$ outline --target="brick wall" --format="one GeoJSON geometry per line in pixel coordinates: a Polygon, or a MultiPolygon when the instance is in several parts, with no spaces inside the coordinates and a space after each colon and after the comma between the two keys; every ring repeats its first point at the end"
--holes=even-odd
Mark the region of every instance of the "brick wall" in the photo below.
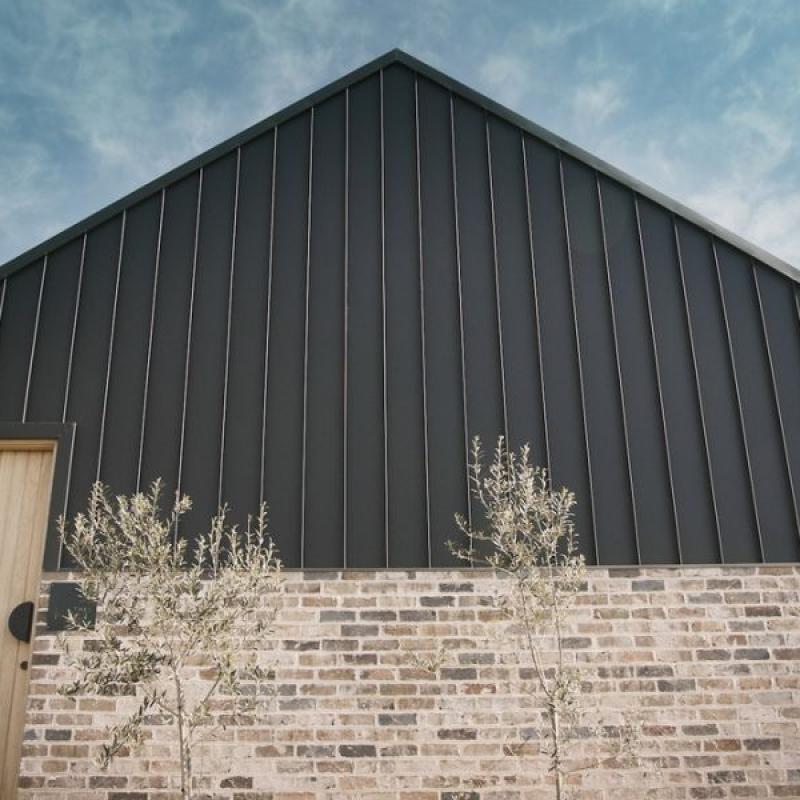
{"type": "MultiPolygon", "coordinates": [[[[488,571],[394,571],[288,572],[284,607],[274,639],[264,643],[264,657],[275,662],[277,695],[257,718],[229,728],[195,757],[201,796],[232,800],[311,800],[315,798],[402,798],[406,800],[518,800],[553,797],[537,742],[542,722],[539,707],[527,692],[530,668],[491,603],[499,581],[488,571]],[[445,647],[446,659],[437,675],[414,664],[414,654],[432,654],[445,647]]],[[[589,723],[605,724],[612,733],[626,710],[637,710],[642,717],[641,769],[623,769],[615,762],[570,778],[571,798],[800,798],[800,567],[590,569],[590,587],[575,611],[568,654],[585,669],[589,723]]],[[[142,751],[117,759],[105,773],[93,765],[92,755],[105,727],[131,700],[124,698],[63,699],[54,692],[69,673],[61,666],[57,639],[40,625],[36,640],[21,776],[21,797],[103,800],[164,800],[177,797],[175,750],[169,729],[153,723],[142,751]]],[[[605,751],[590,736],[575,751],[583,759],[605,751]]],[[[44,580],[42,604],[46,604],[48,582],[44,580]]]]}

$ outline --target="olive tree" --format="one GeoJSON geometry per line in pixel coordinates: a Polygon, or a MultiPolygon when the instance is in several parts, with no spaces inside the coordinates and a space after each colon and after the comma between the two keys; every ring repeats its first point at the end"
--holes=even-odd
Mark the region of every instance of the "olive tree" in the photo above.
{"type": "Polygon", "coordinates": [[[173,727],[179,750],[181,798],[192,798],[192,750],[195,743],[236,715],[251,711],[262,698],[268,673],[255,659],[256,640],[270,630],[280,607],[281,564],[267,530],[267,512],[264,504],[243,530],[228,524],[224,507],[191,547],[176,534],[181,517],[192,507],[189,497],[177,497],[171,512],[165,515],[160,510],[161,481],[155,481],[146,493],[113,497],[100,482],[92,487],[86,512],[78,513],[70,524],[62,519],[59,526],[64,546],[82,575],[81,590],[86,600],[98,608],[95,624],[75,613],[68,614],[69,626],[93,639],[91,649],[71,653],[67,636],[63,643],[77,678],[59,688],[62,695],[134,695],[138,704],[132,714],[110,728],[98,760],[104,768],[119,754],[142,743],[148,718],[156,714],[173,727]]]}
{"type": "Polygon", "coordinates": [[[485,465],[479,437],[473,440],[469,470],[471,492],[482,510],[485,527],[472,526],[461,514],[455,518],[466,544],[450,544],[452,552],[472,565],[490,566],[505,578],[497,601],[500,609],[521,635],[522,650],[530,660],[535,679],[533,691],[542,702],[546,722],[545,753],[548,757],[558,800],[563,800],[565,775],[575,771],[584,770],[618,758],[633,760],[638,727],[627,717],[622,726],[597,730],[608,746],[607,758],[568,762],[569,745],[581,734],[581,723],[586,711],[582,687],[582,673],[565,654],[570,612],[587,582],[585,559],[579,552],[573,514],[576,501],[573,493],[565,488],[553,489],[547,469],[531,464],[529,444],[515,452],[508,449],[503,438],[499,438],[490,464],[485,465]]]}

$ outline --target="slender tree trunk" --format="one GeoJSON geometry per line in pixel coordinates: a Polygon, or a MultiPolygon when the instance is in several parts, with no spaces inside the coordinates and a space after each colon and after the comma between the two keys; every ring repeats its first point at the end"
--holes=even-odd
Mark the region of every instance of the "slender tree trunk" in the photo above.
{"type": "Polygon", "coordinates": [[[552,766],[555,775],[556,797],[557,800],[563,800],[563,776],[560,731],[560,722],[558,709],[551,705],[550,710],[551,730],[553,739],[552,766]]]}
{"type": "Polygon", "coordinates": [[[174,678],[176,690],[177,721],[179,744],[179,755],[181,775],[181,797],[185,800],[191,800],[191,763],[188,745],[184,723],[184,704],[182,688],[179,675],[175,671],[174,678]]]}

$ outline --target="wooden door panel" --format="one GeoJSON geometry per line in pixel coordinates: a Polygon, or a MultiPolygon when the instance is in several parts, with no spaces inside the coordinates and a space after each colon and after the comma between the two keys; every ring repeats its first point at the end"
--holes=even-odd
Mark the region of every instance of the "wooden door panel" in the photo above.
{"type": "Polygon", "coordinates": [[[17,640],[8,629],[9,613],[20,603],[37,600],[51,491],[55,446],[53,441],[0,441],[0,613],[2,617],[2,631],[0,635],[0,798],[15,798],[28,685],[29,672],[20,665],[30,661],[32,644],[17,640]]]}

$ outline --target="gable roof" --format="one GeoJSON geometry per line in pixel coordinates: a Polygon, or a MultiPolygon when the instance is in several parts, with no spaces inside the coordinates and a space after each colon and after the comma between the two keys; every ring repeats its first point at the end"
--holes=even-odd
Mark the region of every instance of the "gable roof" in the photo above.
{"type": "Polygon", "coordinates": [[[800,268],[792,265],[661,192],[537,124],[399,49],[392,50],[235,135],[110,204],[0,266],[0,281],[44,255],[158,191],[210,163],[361,80],[395,63],[399,63],[542,140],[651,200],[795,281],[800,283],[800,268]]]}
{"type": "Polygon", "coordinates": [[[276,542],[288,566],[438,566],[453,563],[446,546],[455,510],[467,515],[469,440],[529,442],[558,483],[574,490],[581,551],[592,564],[739,563],[800,560],[800,281],[774,260],[599,161],[401,53],[393,52],[131,194],[9,265],[17,271],[0,285],[0,421],[76,423],[68,486],[56,503],[71,518],[98,477],[125,494],[160,476],[196,501],[183,529],[190,540],[223,501],[244,512],[268,497],[276,542]]]}

